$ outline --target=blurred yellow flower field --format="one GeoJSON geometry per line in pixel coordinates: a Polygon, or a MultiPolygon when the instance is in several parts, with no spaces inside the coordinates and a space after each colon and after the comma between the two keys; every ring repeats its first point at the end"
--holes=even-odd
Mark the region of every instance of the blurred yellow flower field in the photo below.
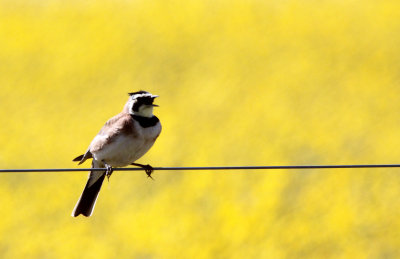
{"type": "MultiPolygon", "coordinates": [[[[0,168],[76,168],[71,159],[83,152],[106,120],[120,111],[128,97],[127,93],[143,89],[159,95],[156,113],[163,125],[163,131],[151,151],[137,162],[160,166],[276,165],[400,163],[400,1],[377,1],[294,1],[223,0],[211,1],[26,1],[0,0],[0,168]]],[[[400,169],[383,169],[232,171],[154,172],[155,181],[148,180],[144,172],[116,172],[102,188],[93,216],[72,218],[70,214],[84,186],[87,177],[85,172],[63,173],[0,174],[1,219],[0,224],[0,258],[400,258],[400,169]]]]}

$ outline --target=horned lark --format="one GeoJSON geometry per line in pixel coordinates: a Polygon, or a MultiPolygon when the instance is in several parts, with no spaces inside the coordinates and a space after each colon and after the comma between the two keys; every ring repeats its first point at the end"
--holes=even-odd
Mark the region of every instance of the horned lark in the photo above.
{"type": "Polygon", "coordinates": [[[77,161],[81,164],[92,157],[92,168],[105,168],[105,171],[90,171],[89,178],[83,191],[72,213],[73,218],[79,215],[89,216],[92,214],[99,192],[105,176],[110,177],[113,167],[121,167],[129,165],[135,165],[143,168],[150,178],[153,170],[151,166],[133,163],[138,159],[144,155],[152,146],[159,135],[161,131],[161,125],[159,119],[153,115],[153,107],[158,106],[152,103],[157,96],[145,91],[140,91],[129,93],[130,97],[122,112],[108,120],[93,140],[85,154],[77,157],[72,161],[77,161]]]}

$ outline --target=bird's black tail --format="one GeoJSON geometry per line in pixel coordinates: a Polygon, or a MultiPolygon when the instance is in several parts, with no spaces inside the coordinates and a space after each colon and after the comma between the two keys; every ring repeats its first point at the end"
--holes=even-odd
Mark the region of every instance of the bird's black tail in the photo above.
{"type": "MultiPolygon", "coordinates": [[[[72,216],[75,217],[81,214],[87,217],[91,216],[96,203],[97,198],[107,171],[90,171],[89,178],[83,191],[72,213],[72,216]]],[[[92,164],[92,168],[100,168],[105,166],[93,159],[92,164]]]]}

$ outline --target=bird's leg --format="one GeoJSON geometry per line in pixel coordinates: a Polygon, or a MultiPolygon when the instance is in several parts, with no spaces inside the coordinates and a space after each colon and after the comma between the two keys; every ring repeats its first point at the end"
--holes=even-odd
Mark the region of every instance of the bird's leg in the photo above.
{"type": "Polygon", "coordinates": [[[137,163],[131,163],[131,165],[137,166],[143,168],[145,171],[148,177],[149,177],[153,180],[154,180],[152,176],[151,175],[153,172],[154,171],[153,167],[148,164],[149,165],[145,165],[137,163]]]}
{"type": "Polygon", "coordinates": [[[111,166],[105,162],[104,161],[103,159],[102,163],[103,162],[106,168],[106,174],[108,182],[109,180],[109,179],[113,172],[113,170],[112,166],[111,166]]]}

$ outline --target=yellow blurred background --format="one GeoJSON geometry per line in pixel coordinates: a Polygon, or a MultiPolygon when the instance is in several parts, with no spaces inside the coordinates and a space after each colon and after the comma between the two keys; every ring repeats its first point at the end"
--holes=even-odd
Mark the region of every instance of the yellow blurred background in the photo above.
{"type": "MultiPolygon", "coordinates": [[[[163,125],[163,131],[153,148],[139,162],[156,166],[206,166],[400,163],[400,2],[396,0],[373,1],[369,0],[283,1],[238,0],[70,1],[0,0],[0,168],[76,168],[71,160],[84,152],[105,121],[121,111],[129,92],[143,89],[159,95],[156,113],[163,125]]],[[[334,170],[292,170],[204,172],[154,172],[155,181],[148,180],[144,172],[116,172],[102,188],[93,216],[72,218],[70,214],[86,182],[87,172],[62,173],[0,174],[0,258],[400,258],[400,169],[334,170]]]]}

